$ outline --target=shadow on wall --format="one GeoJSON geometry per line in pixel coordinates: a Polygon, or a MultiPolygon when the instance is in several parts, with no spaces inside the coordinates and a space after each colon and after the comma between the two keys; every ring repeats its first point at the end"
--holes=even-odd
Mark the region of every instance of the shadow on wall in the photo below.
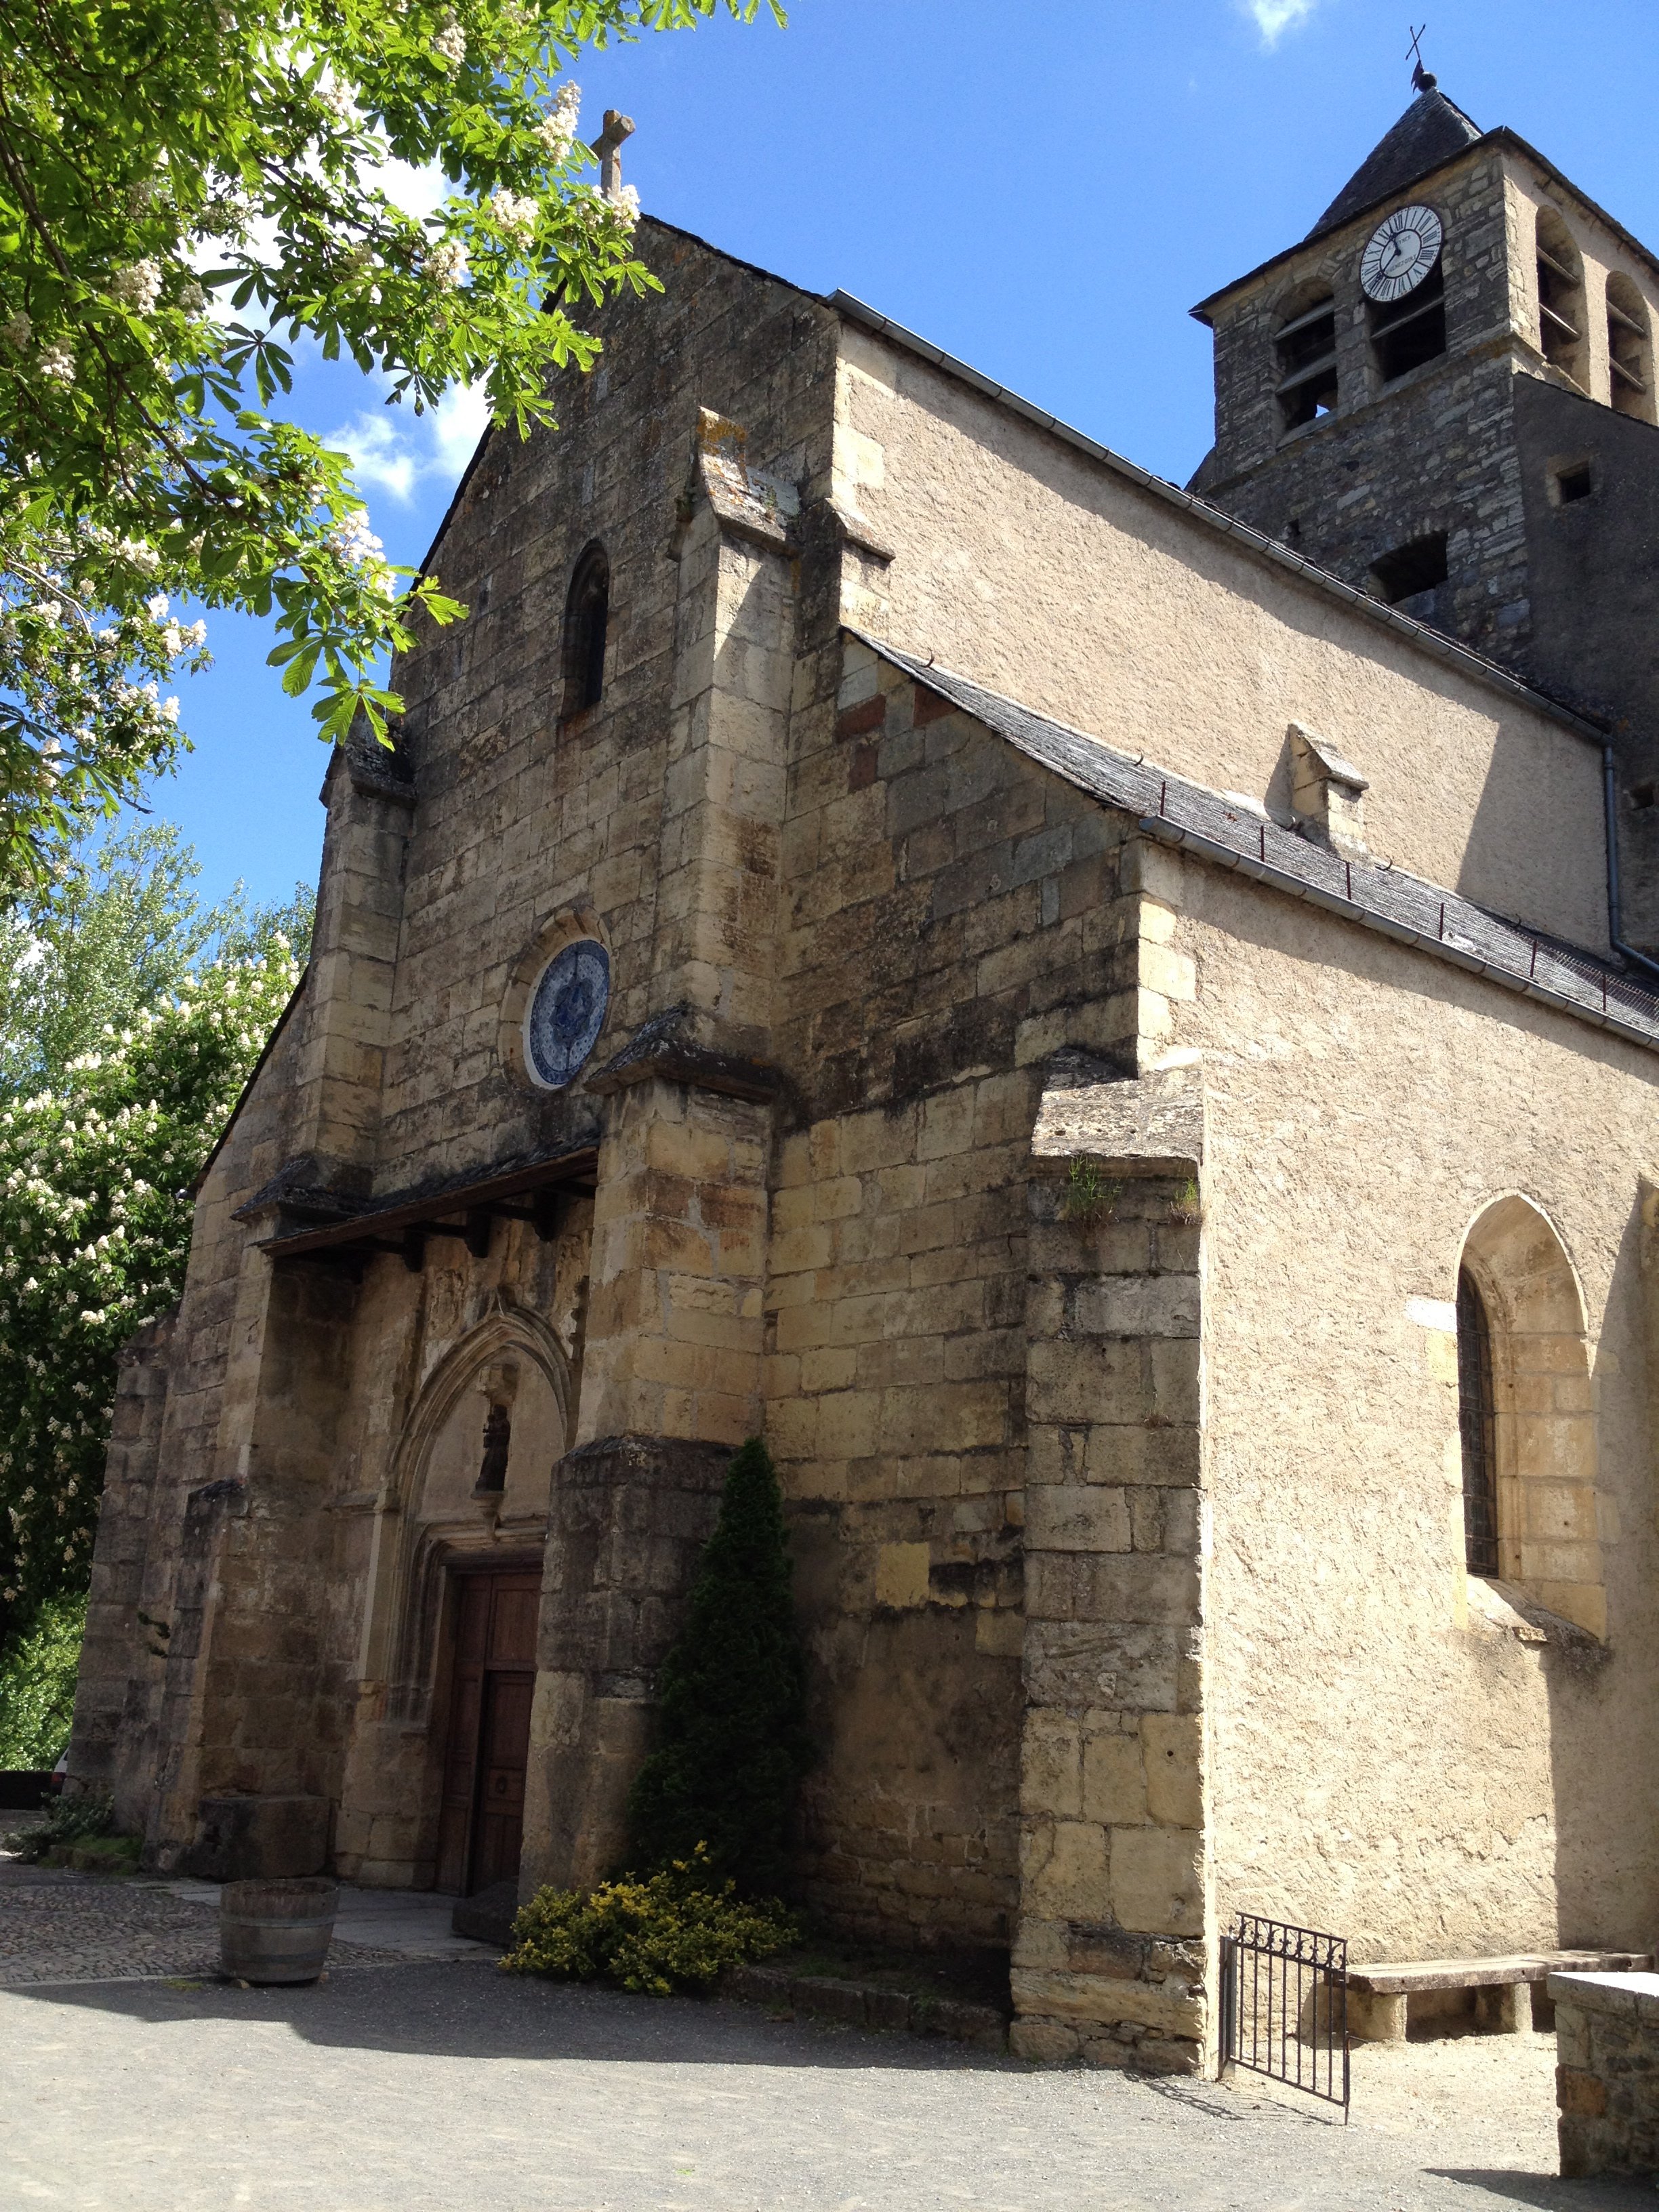
{"type": "MultiPolygon", "coordinates": [[[[1642,1540],[1653,1518],[1652,1463],[1639,1326],[1632,1327],[1626,1358],[1608,1350],[1607,1329],[1598,1341],[1591,1390],[1601,1451],[1589,1538],[1608,1570],[1603,1596],[1604,1640],[1598,1644],[1551,1640],[1541,1654],[1549,1702],[1559,1929],[1561,1943],[1649,1948],[1659,1936],[1659,1850],[1656,1845],[1655,1777],[1659,1774],[1659,1705],[1651,1689],[1656,1648],[1650,1589],[1651,1544],[1642,1540]],[[1622,1465],[1632,1472],[1618,1499],[1607,1475],[1622,1465]]],[[[1609,1287],[1607,1314],[1646,1318],[1641,1209],[1637,1206],[1620,1239],[1609,1287]]]]}

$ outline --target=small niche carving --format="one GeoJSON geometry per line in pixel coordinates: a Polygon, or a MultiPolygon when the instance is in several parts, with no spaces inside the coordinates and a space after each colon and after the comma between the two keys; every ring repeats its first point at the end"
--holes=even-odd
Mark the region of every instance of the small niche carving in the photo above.
{"type": "Polygon", "coordinates": [[[473,1494],[477,1497],[499,1496],[505,1489],[511,1442],[511,1415],[506,1404],[495,1403],[490,1405],[483,1427],[481,1466],[473,1494]]]}

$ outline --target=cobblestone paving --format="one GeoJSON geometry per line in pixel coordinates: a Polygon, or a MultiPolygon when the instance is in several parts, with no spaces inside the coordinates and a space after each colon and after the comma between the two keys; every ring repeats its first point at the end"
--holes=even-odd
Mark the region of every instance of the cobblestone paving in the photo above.
{"type": "MultiPolygon", "coordinates": [[[[143,1977],[198,1979],[216,1976],[220,1970],[216,1909],[210,1904],[177,1897],[161,1887],[141,1881],[27,1868],[0,1861],[0,1986],[14,1987],[143,1977]]],[[[337,1941],[330,1949],[330,1967],[392,1963],[403,1954],[337,1941]]]]}

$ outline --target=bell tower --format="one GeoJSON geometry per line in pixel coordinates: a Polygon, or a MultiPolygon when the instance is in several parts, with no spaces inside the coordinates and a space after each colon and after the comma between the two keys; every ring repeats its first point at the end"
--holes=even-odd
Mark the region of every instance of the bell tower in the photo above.
{"type": "Polygon", "coordinates": [[[1624,934],[1646,951],[1659,947],[1659,672],[1651,643],[1659,619],[1659,409],[1656,409],[1653,334],[1659,311],[1659,259],[1510,130],[1482,130],[1419,67],[1415,98],[1303,240],[1209,296],[1193,311],[1215,334],[1216,441],[1189,489],[1344,580],[1493,659],[1604,727],[1617,753],[1624,934]]]}

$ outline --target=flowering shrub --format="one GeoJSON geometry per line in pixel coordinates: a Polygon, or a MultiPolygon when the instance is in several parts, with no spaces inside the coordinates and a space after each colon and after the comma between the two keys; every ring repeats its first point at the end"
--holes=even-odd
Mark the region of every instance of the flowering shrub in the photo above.
{"type": "Polygon", "coordinates": [[[679,1988],[707,1992],[726,1968],[769,1956],[799,1939],[798,1924],[776,1900],[755,1903],[738,1899],[733,1883],[713,1886],[706,1850],[700,1844],[691,1856],[645,1879],[624,1875],[587,1893],[540,1889],[519,1911],[513,1928],[514,1947],[500,1962],[503,1971],[580,1980],[606,1980],[631,1991],[666,1996],[679,1988]]]}
{"type": "Polygon", "coordinates": [[[298,980],[299,965],[283,939],[185,975],[176,990],[106,1030],[96,1048],[73,1058],[51,1086],[0,1103],[0,1627],[29,1622],[45,1602],[86,1587],[120,1345],[178,1298],[188,1255],[192,1183],[298,980]]]}

